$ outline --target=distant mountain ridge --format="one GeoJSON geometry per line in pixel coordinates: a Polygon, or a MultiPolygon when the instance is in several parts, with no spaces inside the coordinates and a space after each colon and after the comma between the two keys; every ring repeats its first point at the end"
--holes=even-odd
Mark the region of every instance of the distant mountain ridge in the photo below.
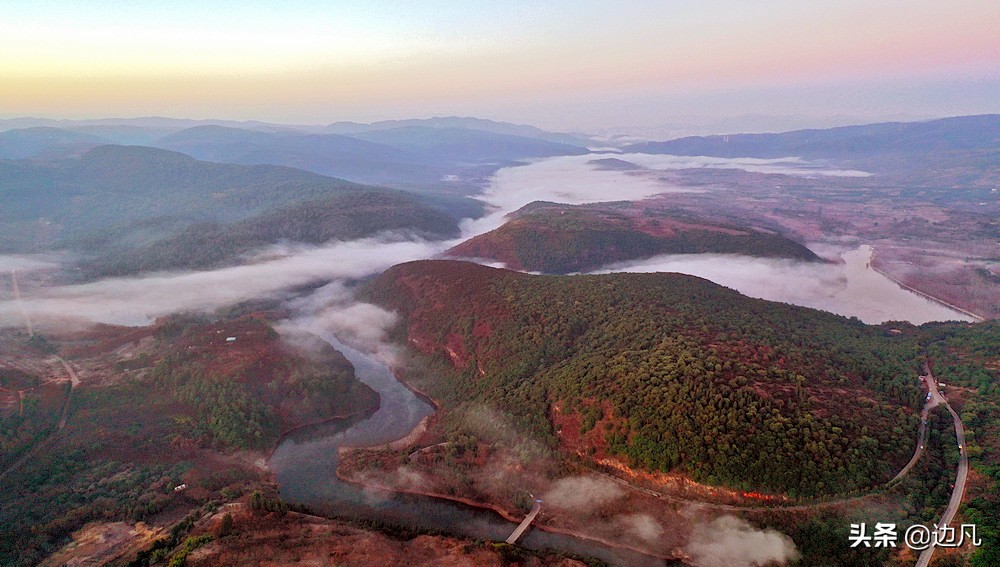
{"type": "Polygon", "coordinates": [[[770,134],[738,134],[686,137],[668,141],[639,143],[626,146],[624,151],[633,152],[695,156],[777,158],[791,156],[818,158],[849,158],[864,157],[876,154],[921,154],[949,151],[1000,150],[1000,115],[991,114],[948,118],[921,122],[885,123],[824,129],[812,129],[770,134]]]}
{"type": "MultiPolygon", "coordinates": [[[[183,249],[175,241],[166,247],[174,255],[205,259],[205,265],[245,250],[247,245],[263,245],[279,239],[293,239],[300,231],[316,243],[322,238],[355,238],[386,230],[411,230],[439,236],[453,235],[457,230],[457,220],[416,196],[398,191],[372,187],[282,166],[223,164],[201,161],[181,153],[142,146],[98,146],[77,159],[48,163],[0,160],[0,242],[13,251],[69,245],[85,252],[95,247],[123,257],[125,250],[153,245],[194,224],[213,226],[191,242],[197,245],[218,245],[223,254],[183,249]],[[228,230],[224,226],[253,218],[253,223],[228,230]],[[93,240],[97,234],[109,241],[110,248],[93,240]],[[354,216],[367,211],[368,221],[354,216]],[[229,244],[220,246],[224,233],[229,244]]],[[[128,263],[153,269],[146,262],[132,261],[128,263]]]]}
{"type": "Polygon", "coordinates": [[[0,131],[5,124],[20,127],[0,132],[0,159],[33,159],[46,160],[78,157],[88,150],[101,145],[141,145],[181,152],[201,160],[248,165],[282,165],[366,184],[386,185],[414,190],[445,189],[456,193],[467,192],[497,167],[526,159],[586,153],[587,140],[574,136],[549,133],[537,128],[470,118],[447,118],[382,122],[371,125],[354,124],[335,126],[282,126],[256,122],[200,121],[151,118],[101,121],[62,121],[31,119],[0,120],[0,131]],[[457,185],[463,179],[471,184],[457,185]]]}
{"type": "Polygon", "coordinates": [[[342,135],[293,132],[270,132],[213,125],[203,125],[179,131],[152,142],[154,146],[184,153],[206,161],[249,165],[262,164],[284,165],[316,173],[368,183],[391,184],[404,180],[437,180],[444,174],[426,163],[417,156],[394,147],[342,135]]]}
{"type": "Polygon", "coordinates": [[[516,124],[471,117],[448,116],[423,119],[389,120],[365,124],[353,122],[337,122],[327,126],[327,130],[335,133],[354,134],[406,127],[417,126],[435,128],[457,128],[533,138],[554,142],[584,147],[592,143],[589,138],[581,134],[550,132],[533,126],[516,124]]]}
{"type": "Polygon", "coordinates": [[[505,163],[523,159],[587,153],[586,148],[527,137],[458,128],[436,128],[414,125],[356,133],[349,136],[335,133],[268,132],[213,125],[203,125],[173,133],[153,143],[155,146],[185,153],[204,160],[228,163],[285,165],[317,173],[365,183],[387,185],[404,188],[441,186],[444,178],[466,168],[505,163]]]}
{"type": "Polygon", "coordinates": [[[89,133],[46,126],[37,126],[0,132],[0,159],[44,159],[59,158],[75,152],[81,152],[97,146],[109,143],[108,139],[89,133]]]}

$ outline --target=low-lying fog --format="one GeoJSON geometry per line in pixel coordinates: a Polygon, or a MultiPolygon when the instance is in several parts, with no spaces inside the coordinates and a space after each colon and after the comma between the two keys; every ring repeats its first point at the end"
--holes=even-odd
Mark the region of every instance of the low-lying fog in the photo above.
{"type": "Polygon", "coordinates": [[[858,170],[842,169],[830,167],[823,163],[809,161],[796,157],[789,157],[769,159],[749,158],[726,158],[703,156],[685,156],[642,154],[622,154],[613,157],[650,169],[659,170],[700,169],[704,168],[721,169],[734,169],[767,174],[780,174],[805,177],[869,177],[871,173],[858,170]]]}
{"type": "Polygon", "coordinates": [[[32,271],[44,269],[49,269],[58,267],[58,261],[54,256],[40,255],[6,255],[0,254],[0,273],[4,273],[14,271],[32,271]]]}
{"type": "MultiPolygon", "coordinates": [[[[594,273],[625,272],[679,272],[699,276],[755,297],[821,309],[847,316],[855,316],[867,323],[878,323],[890,320],[906,320],[917,324],[938,320],[972,320],[967,316],[905,290],[867,266],[871,248],[863,247],[853,251],[843,251],[844,264],[817,265],[812,263],[719,255],[674,255],[609,266],[594,273]]],[[[640,200],[657,194],[693,191],[650,173],[636,175],[632,172],[599,167],[593,160],[610,157],[653,170],[662,171],[693,168],[720,168],[806,176],[868,176],[867,172],[828,168],[821,164],[794,158],[771,159],[694,157],[638,154],[594,154],[545,159],[527,165],[500,170],[480,198],[496,210],[490,215],[465,225],[465,236],[470,237],[500,226],[506,215],[533,201],[548,201],[571,204],[580,204],[619,200],[640,200]]]]}
{"type": "MultiPolygon", "coordinates": [[[[493,209],[485,218],[463,222],[463,238],[450,241],[407,240],[405,235],[389,235],[321,246],[273,246],[242,265],[209,271],[153,274],[45,289],[22,289],[22,302],[0,301],[0,326],[22,325],[27,317],[37,322],[61,317],[115,324],[144,324],[156,317],[184,310],[212,310],[222,306],[256,298],[279,297],[288,289],[311,284],[368,277],[401,262],[434,257],[462,240],[499,227],[509,213],[537,200],[576,204],[621,200],[640,200],[657,194],[693,191],[651,171],[698,167],[731,168],[800,175],[867,175],[863,172],[831,169],[795,158],[769,160],[712,158],[635,154],[595,154],[549,158],[499,170],[480,198],[493,209]],[[591,161],[609,156],[648,168],[644,174],[605,168],[591,161]]],[[[753,296],[828,310],[872,323],[895,319],[917,322],[969,318],[902,289],[866,267],[867,252],[845,253],[846,265],[817,265],[784,261],[710,255],[659,257],[627,264],[608,267],[601,271],[675,271],[701,276],[753,296]]],[[[55,257],[0,256],[0,270],[25,272],[54,267],[55,257]]]]}
{"type": "Polygon", "coordinates": [[[622,154],[591,154],[579,156],[567,156],[543,159],[525,165],[500,169],[494,176],[485,191],[478,197],[492,209],[486,217],[464,223],[464,236],[468,238],[497,228],[505,222],[505,216],[534,201],[545,201],[575,205],[610,201],[639,200],[663,193],[695,192],[700,190],[680,186],[654,176],[639,176],[616,170],[601,168],[589,162],[605,157],[625,158],[622,154]]]}
{"type": "Polygon", "coordinates": [[[665,193],[699,192],[703,190],[677,185],[656,172],[697,168],[738,169],[752,172],[806,176],[864,177],[871,174],[861,171],[830,168],[821,163],[811,162],[794,157],[772,159],[708,157],[613,153],[609,152],[577,156],[566,156],[542,159],[520,166],[504,168],[498,171],[487,188],[479,197],[492,208],[491,213],[480,219],[468,222],[463,226],[466,238],[492,230],[503,224],[506,215],[534,201],[546,201],[568,204],[582,204],[626,200],[634,201],[665,193]],[[592,161],[611,158],[639,166],[639,173],[602,167],[592,161]]]}
{"type": "Polygon", "coordinates": [[[660,256],[641,261],[611,265],[593,273],[630,272],[676,272],[699,276],[754,297],[820,309],[846,316],[855,316],[867,323],[874,324],[892,320],[903,320],[918,324],[930,321],[951,320],[972,321],[970,317],[903,289],[868,266],[872,250],[868,245],[842,254],[843,264],[818,264],[788,260],[766,259],[743,256],[710,254],[660,256]]]}
{"type": "MultiPolygon", "coordinates": [[[[66,318],[113,324],[143,325],[160,316],[187,310],[209,311],[224,306],[252,299],[278,297],[286,290],[319,282],[360,278],[379,273],[395,264],[434,256],[447,248],[447,243],[403,240],[387,236],[319,246],[276,246],[264,250],[264,259],[237,266],[207,271],[151,274],[127,278],[112,278],[84,284],[63,286],[22,292],[20,305],[11,300],[0,302],[0,326],[20,326],[26,315],[37,323],[58,318],[66,318]]],[[[28,271],[22,262],[20,270],[28,271]]]]}

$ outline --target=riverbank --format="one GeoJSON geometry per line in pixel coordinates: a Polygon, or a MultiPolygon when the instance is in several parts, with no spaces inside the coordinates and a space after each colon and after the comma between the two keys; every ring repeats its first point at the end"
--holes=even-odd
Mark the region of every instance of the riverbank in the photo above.
{"type": "MultiPolygon", "coordinates": [[[[463,501],[432,493],[422,496],[417,492],[386,491],[373,500],[374,484],[349,482],[341,478],[340,453],[353,451],[380,450],[395,442],[401,448],[403,440],[419,443],[435,430],[436,402],[406,380],[405,372],[388,368],[383,361],[341,343],[330,335],[326,340],[343,353],[355,367],[359,378],[377,391],[382,402],[380,409],[370,418],[302,432],[307,437],[296,443],[286,436],[273,453],[269,463],[277,481],[280,498],[327,516],[399,527],[413,533],[446,533],[498,543],[507,538],[520,520],[516,514],[469,500],[463,501]]],[[[613,565],[661,567],[665,564],[680,564],[679,555],[650,554],[629,546],[645,547],[643,543],[627,541],[625,546],[613,536],[597,537],[569,530],[540,529],[528,533],[519,543],[519,547],[535,551],[555,550],[572,556],[597,558],[613,565]]],[[[681,541],[666,544],[657,540],[668,553],[680,547],[681,541]]],[[[373,480],[376,484],[382,480],[377,474],[373,480]]],[[[414,486],[429,491],[437,488],[414,486]]],[[[594,522],[608,523],[595,516],[594,522]]]]}
{"type": "Polygon", "coordinates": [[[934,296],[905,283],[896,277],[890,274],[878,265],[878,258],[876,254],[876,249],[872,245],[869,260],[869,266],[872,270],[886,278],[902,288],[908,291],[944,307],[954,310],[974,319],[975,322],[984,322],[986,318],[942,299],[934,296]]]}
{"type": "MultiPolygon", "coordinates": [[[[356,486],[367,491],[377,491],[438,499],[456,503],[476,509],[492,511],[507,521],[516,525],[520,523],[523,519],[510,511],[495,505],[470,499],[421,490],[395,488],[367,480],[363,481],[344,476],[338,468],[335,475],[342,482],[356,486]]],[[[582,532],[549,526],[537,519],[531,525],[532,529],[537,529],[550,533],[568,536],[621,550],[644,555],[649,557],[666,561],[683,562],[690,559],[680,551],[672,555],[668,555],[628,546],[617,542],[582,532]]],[[[342,451],[351,451],[351,448],[342,448],[342,451]]]]}
{"type": "Polygon", "coordinates": [[[350,413],[334,416],[324,419],[299,425],[291,428],[281,433],[267,454],[266,459],[270,460],[276,450],[287,437],[301,431],[309,428],[313,428],[341,421],[345,421],[365,415],[371,416],[382,406],[380,397],[378,401],[373,407],[358,410],[350,413]]]}
{"type": "MultiPolygon", "coordinates": [[[[347,455],[370,447],[340,446],[338,450],[338,465],[334,472],[338,480],[366,491],[375,491],[429,498],[451,502],[479,510],[492,512],[516,526],[524,519],[512,511],[490,503],[430,491],[392,487],[367,479],[362,480],[346,476],[341,469],[341,464],[347,455]]],[[[415,446],[436,420],[441,407],[438,401],[412,384],[400,368],[392,368],[392,374],[401,385],[434,408],[435,412],[423,418],[407,435],[388,444],[389,449],[396,451],[415,446]]],[[[548,533],[566,536],[601,545],[614,549],[635,553],[655,559],[671,562],[683,562],[689,558],[679,552],[669,555],[641,549],[587,533],[545,525],[539,518],[532,523],[532,527],[548,533]]]]}

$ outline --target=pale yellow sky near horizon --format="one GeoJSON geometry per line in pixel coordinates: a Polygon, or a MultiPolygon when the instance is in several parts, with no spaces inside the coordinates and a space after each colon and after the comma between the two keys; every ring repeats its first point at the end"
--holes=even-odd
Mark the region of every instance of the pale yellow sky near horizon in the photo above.
{"type": "Polygon", "coordinates": [[[988,94],[1000,81],[1000,2],[970,1],[946,3],[923,0],[872,2],[842,0],[820,3],[771,0],[750,2],[688,1],[554,2],[424,3],[290,2],[277,7],[261,2],[178,2],[167,6],[149,2],[15,2],[0,22],[0,115],[71,117],[160,115],[318,123],[346,119],[366,120],[438,114],[472,114],[563,128],[605,127],[615,123],[693,115],[718,116],[741,113],[949,114],[1000,111],[1000,101],[988,94]],[[826,91],[828,100],[808,100],[826,91]]]}

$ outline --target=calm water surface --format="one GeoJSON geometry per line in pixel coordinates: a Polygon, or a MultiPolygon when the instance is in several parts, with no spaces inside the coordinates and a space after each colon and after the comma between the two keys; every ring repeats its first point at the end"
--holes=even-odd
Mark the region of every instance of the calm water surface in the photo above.
{"type": "MultiPolygon", "coordinates": [[[[372,519],[480,539],[505,540],[517,526],[493,512],[435,498],[370,491],[339,481],[335,475],[338,459],[338,448],[382,445],[407,435],[424,417],[433,413],[433,408],[400,383],[386,366],[368,355],[343,344],[330,334],[323,338],[345,355],[355,367],[357,377],[377,391],[381,398],[381,406],[373,415],[334,422],[296,432],[282,439],[270,458],[269,465],[276,475],[281,496],[286,501],[306,505],[325,514],[357,519],[372,519]]],[[[535,550],[550,549],[598,558],[614,565],[645,566],[663,566],[669,563],[641,554],[617,549],[581,539],[532,529],[518,543],[523,546],[535,550]]]]}

